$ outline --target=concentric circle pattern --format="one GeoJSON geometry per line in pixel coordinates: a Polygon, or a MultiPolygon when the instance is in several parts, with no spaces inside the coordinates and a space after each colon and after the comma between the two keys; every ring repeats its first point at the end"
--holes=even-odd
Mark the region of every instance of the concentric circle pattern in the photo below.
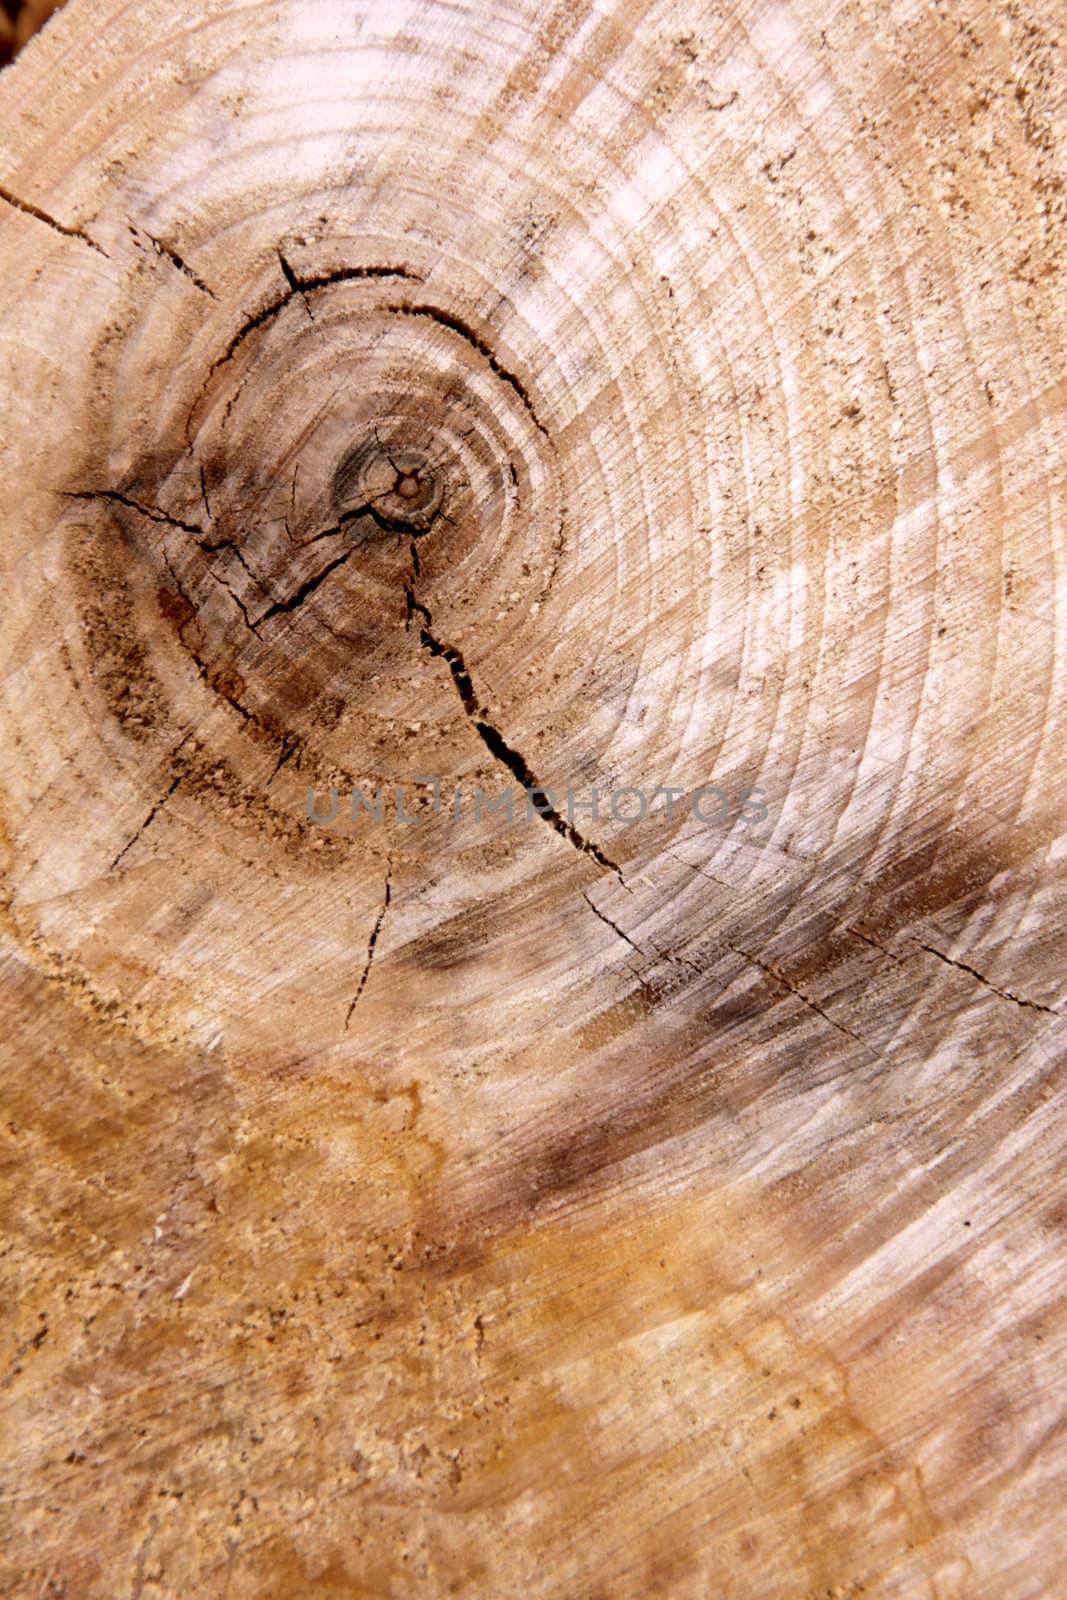
{"type": "Polygon", "coordinates": [[[59,1596],[331,1596],[1025,1600],[1067,1593],[1062,1382],[1064,992],[1065,36],[1054,0],[703,4],[696,0],[278,0],[273,5],[72,0],[0,81],[6,715],[1,788],[11,1053],[9,1130],[23,1171],[8,1272],[18,1331],[8,1380],[18,1439],[9,1592],[59,1596]]]}

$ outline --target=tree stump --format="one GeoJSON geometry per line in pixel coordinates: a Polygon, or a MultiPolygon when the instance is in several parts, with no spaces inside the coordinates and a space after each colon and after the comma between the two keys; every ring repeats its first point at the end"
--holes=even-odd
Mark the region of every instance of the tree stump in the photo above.
{"type": "Polygon", "coordinates": [[[0,79],[5,627],[3,764],[7,1425],[3,1594],[32,1597],[398,1597],[573,1600],[1029,1600],[1067,1594],[1064,1125],[1064,19],[1054,0],[756,0],[756,4],[279,0],[270,5],[72,0],[0,79]]]}

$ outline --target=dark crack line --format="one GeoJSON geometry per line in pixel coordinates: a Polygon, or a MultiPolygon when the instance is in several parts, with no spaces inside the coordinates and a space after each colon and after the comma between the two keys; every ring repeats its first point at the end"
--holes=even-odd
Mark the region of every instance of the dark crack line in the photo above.
{"type": "Polygon", "coordinates": [[[301,741],[295,737],[291,739],[287,737],[282,739],[282,750],[270,775],[266,781],[265,787],[269,787],[282,768],[301,748],[301,741]]]}
{"type": "Polygon", "coordinates": [[[278,257],[282,273],[288,285],[292,295],[300,295],[306,312],[310,321],[314,323],[315,319],[306,295],[300,281],[294,273],[283,252],[279,248],[278,257]]]}
{"type": "MultiPolygon", "coordinates": [[[[583,890],[582,897],[597,918],[642,958],[647,963],[655,958],[672,966],[681,968],[697,977],[702,976],[700,968],[685,958],[663,949],[649,938],[651,954],[636,943],[630,936],[595,905],[587,893],[583,890]]],[[[635,972],[634,976],[643,981],[640,974],[635,972]]]]}
{"type": "Polygon", "coordinates": [[[150,241],[157,255],[164,259],[184,276],[200,291],[217,302],[219,297],[209,286],[185,261],[176,251],[154,235],[130,222],[129,226],[134,234],[140,233],[150,241]]]}
{"type": "Polygon", "coordinates": [[[221,687],[217,673],[213,675],[194,645],[186,641],[185,630],[191,621],[199,626],[199,612],[184,587],[167,554],[164,551],[164,561],[179,595],[189,608],[190,614],[178,627],[178,637],[196,667],[199,678],[239,714],[245,722],[250,722],[268,732],[259,718],[245,707],[231,694],[221,687]]]}
{"type": "Polygon", "coordinates": [[[404,267],[383,266],[342,269],[310,278],[303,278],[289,268],[288,273],[282,268],[286,281],[286,292],[246,319],[234,335],[226,349],[213,363],[208,374],[208,380],[234,356],[249,335],[280,314],[296,294],[305,295],[309,292],[338,283],[367,280],[398,278],[421,283],[421,277],[404,267]]]}
{"type": "Polygon", "coordinates": [[[307,278],[294,273],[298,291],[302,293],[319,290],[341,282],[398,278],[419,283],[424,282],[421,275],[401,266],[369,266],[365,267],[341,269],[307,278]]]}
{"type": "MultiPolygon", "coordinates": [[[[211,543],[203,529],[174,517],[155,507],[147,506],[118,491],[107,490],[71,492],[69,498],[88,499],[103,499],[120,504],[159,525],[168,526],[191,535],[195,538],[199,548],[206,554],[215,554],[224,550],[231,550],[248,577],[262,589],[263,585],[257,576],[249,567],[236,543],[230,538],[211,543]]],[[[240,610],[246,625],[251,632],[257,633],[258,623],[253,622],[244,603],[228,582],[209,565],[207,569],[210,576],[223,587],[240,610]]],[[[166,564],[176,582],[177,578],[169,559],[166,564]]],[[[190,603],[179,586],[179,590],[190,603]]]]}
{"type": "Polygon", "coordinates": [[[259,312],[254,314],[243,323],[231,340],[225,351],[213,363],[208,374],[208,382],[220,368],[229,362],[246,339],[254,332],[277,316],[293,298],[293,291],[288,289],[285,294],[271,302],[259,312]]]}
{"type": "MultiPolygon", "coordinates": [[[[366,516],[370,516],[378,528],[387,533],[398,534],[405,531],[400,525],[390,520],[377,510],[375,502],[387,497],[391,491],[385,490],[359,506],[343,512],[337,522],[306,539],[298,541],[294,540],[286,520],[282,519],[290,541],[297,549],[305,549],[328,538],[335,538],[342,534],[348,526],[366,516]]],[[[438,509],[433,515],[429,524],[414,537],[423,537],[435,519],[445,514],[438,509]]]]}
{"type": "Polygon", "coordinates": [[[196,525],[185,522],[153,506],[148,506],[135,500],[121,491],[113,490],[88,490],[86,491],[66,491],[66,498],[85,500],[101,499],[122,505],[156,523],[166,525],[192,535],[199,540],[207,539],[206,530],[196,525]]]}
{"type": "MultiPolygon", "coordinates": [[[[398,476],[403,474],[390,452],[390,447],[381,440],[377,425],[373,425],[373,431],[375,440],[381,452],[386,458],[398,476]]],[[[425,472],[431,476],[435,475],[451,458],[447,451],[443,451],[437,459],[428,459],[425,463],[425,472]]],[[[470,488],[469,481],[465,479],[457,479],[455,485],[470,488]]],[[[439,509],[432,515],[437,516],[444,516],[444,512],[439,509]]],[[[385,494],[393,492],[386,489],[385,494]]],[[[445,520],[452,521],[447,516],[445,520]]]]}
{"type": "Polygon", "coordinates": [[[249,616],[247,608],[239,595],[226,580],[223,576],[215,572],[212,568],[208,568],[209,575],[223,588],[239,609],[248,630],[258,637],[258,623],[252,621],[249,616]]]}
{"type": "Polygon", "coordinates": [[[460,336],[484,358],[491,371],[512,389],[528,412],[534,424],[545,438],[549,437],[547,430],[540,420],[529,394],[519,379],[500,362],[484,339],[469,325],[458,317],[435,306],[423,303],[414,305],[394,304],[385,308],[392,314],[424,318],[430,320],[460,336]]]}
{"type": "MultiPolygon", "coordinates": [[[[108,870],[114,871],[126,854],[141,837],[159,812],[175,792],[182,781],[184,774],[179,773],[174,779],[162,797],[152,807],[134,834],[112,862],[108,870]]],[[[172,754],[172,758],[181,747],[181,743],[172,754]]],[[[184,739],[180,742],[184,745],[184,739]]]]}
{"type": "Polygon", "coordinates": [[[411,623],[415,615],[419,615],[428,629],[432,624],[432,619],[426,607],[419,602],[414,592],[413,585],[409,582],[404,584],[404,590],[407,608],[406,628],[410,629],[411,623]]]}
{"type": "Polygon", "coordinates": [[[499,731],[488,719],[488,711],[478,701],[470,675],[460,651],[438,640],[432,632],[432,619],[428,610],[417,599],[409,586],[407,590],[409,618],[417,612],[427,624],[420,629],[420,642],[431,655],[445,661],[467,717],[490,752],[519,782],[530,797],[530,802],[542,820],[575,847],[622,880],[621,869],[598,845],[582,836],[578,830],[555,810],[543,788],[522,755],[507,742],[499,731]]]}
{"type": "Polygon", "coordinates": [[[696,977],[702,976],[701,968],[683,956],[674,954],[662,948],[650,939],[649,943],[656,956],[674,966],[680,967],[696,977]]]}
{"type": "Polygon", "coordinates": [[[674,852],[668,851],[669,857],[685,868],[728,891],[735,892],[735,887],[726,881],[716,877],[705,869],[690,861],[674,852]]]}
{"type": "MultiPolygon", "coordinates": [[[[262,590],[264,586],[261,579],[249,566],[236,542],[231,538],[212,541],[204,528],[177,518],[157,507],[144,504],[121,491],[107,490],[66,491],[66,498],[84,500],[102,500],[121,505],[157,524],[173,528],[192,536],[201,550],[208,556],[231,550],[247,576],[262,590]]],[[[303,584],[289,600],[276,602],[253,621],[245,605],[227,581],[209,565],[207,569],[210,576],[224,588],[238,606],[250,631],[257,635],[262,623],[277,614],[291,611],[301,604],[329,574],[350,557],[359,547],[358,543],[352,545],[303,584]]],[[[339,536],[351,522],[369,514],[380,527],[395,532],[375,510],[374,505],[368,504],[344,513],[336,524],[301,544],[302,548],[326,538],[339,536]]],[[[167,565],[176,583],[178,578],[168,560],[167,565]]],[[[201,482],[201,491],[206,501],[206,492],[201,482]]],[[[188,600],[179,584],[179,591],[188,600]]]]}
{"type": "Polygon", "coordinates": [[[933,947],[920,942],[920,948],[934,955],[946,964],[969,974],[998,996],[1021,1007],[1028,1008],[1053,1016],[1062,1016],[1061,1012],[1057,1009],[1018,995],[996,985],[974,968],[966,963],[950,957],[933,947]]]}
{"type": "MultiPolygon", "coordinates": [[[[514,774],[525,790],[529,791],[534,809],[551,826],[577,849],[587,854],[605,869],[621,877],[621,869],[595,842],[588,840],[552,806],[545,791],[521,754],[510,746],[493,724],[475,717],[474,727],[491,753],[514,774]]],[[[460,682],[451,660],[449,664],[458,687],[460,682]]],[[[426,630],[422,630],[424,642],[428,636],[426,630]]],[[[465,676],[465,671],[460,663],[460,671],[465,676]]]]}
{"type": "Polygon", "coordinates": [[[601,911],[593,902],[587,892],[582,891],[582,897],[594,915],[618,937],[647,962],[648,954],[638,945],[616,924],[601,911]]]}
{"type": "Polygon", "coordinates": [[[346,1030],[368,980],[373,962],[376,945],[391,899],[391,876],[392,866],[391,860],[387,868],[383,902],[369,937],[365,962],[358,986],[347,1012],[344,1026],[346,1030]]]}
{"type": "MultiPolygon", "coordinates": [[[[262,590],[263,582],[249,566],[236,542],[231,537],[212,542],[205,529],[177,518],[156,507],[145,504],[118,490],[67,491],[67,498],[89,500],[100,499],[122,505],[157,524],[174,528],[192,536],[207,556],[230,550],[251,580],[262,590]]],[[[250,631],[258,636],[260,626],[275,615],[293,611],[318,587],[331,572],[344,563],[360,546],[360,541],[351,546],[303,584],[288,600],[274,602],[258,617],[252,620],[244,604],[226,580],[209,566],[209,575],[224,588],[238,606],[250,631]]],[[[324,539],[341,536],[349,524],[369,514],[382,530],[395,533],[396,529],[369,502],[342,514],[337,523],[299,544],[298,548],[305,548],[324,539]]]]}
{"type": "Polygon", "coordinates": [[[867,935],[853,925],[843,924],[845,932],[862,941],[870,947],[884,954],[899,965],[903,965],[899,957],[885,945],[867,935]]]}
{"type": "MultiPolygon", "coordinates": [[[[206,553],[215,554],[226,550],[230,550],[248,577],[263,591],[264,585],[260,577],[249,565],[243,554],[239,545],[232,539],[228,538],[214,543],[209,543],[205,541],[198,541],[199,548],[206,553]]],[[[211,575],[216,576],[210,567],[211,575]]]]}
{"type": "Polygon", "coordinates": [[[0,198],[15,209],[49,227],[62,236],[79,240],[107,259],[111,259],[108,252],[80,227],[71,227],[62,223],[45,211],[29,202],[23,201],[4,187],[0,185],[0,198]]]}
{"type": "Polygon", "coordinates": [[[253,632],[257,632],[264,622],[277,615],[290,613],[301,605],[311,594],[315,592],[330,574],[346,562],[360,546],[352,545],[329,563],[316,574],[304,582],[288,600],[275,602],[253,622],[249,624],[253,632]]]}
{"type": "Polygon", "coordinates": [[[372,429],[374,437],[379,449],[389,462],[394,472],[400,475],[400,471],[387,446],[382,443],[376,423],[372,429]]]}
{"type": "Polygon", "coordinates": [[[868,1048],[860,1036],[834,1020],[817,1004],[795,986],[772,964],[761,960],[740,948],[731,944],[726,947],[766,974],[834,1029],[864,1047],[868,1048]]]}
{"type": "Polygon", "coordinates": [[[368,504],[350,512],[343,513],[338,522],[317,533],[306,539],[297,541],[293,539],[290,532],[290,542],[294,544],[297,549],[306,549],[317,543],[329,538],[335,538],[342,534],[348,524],[371,512],[368,504]]]}

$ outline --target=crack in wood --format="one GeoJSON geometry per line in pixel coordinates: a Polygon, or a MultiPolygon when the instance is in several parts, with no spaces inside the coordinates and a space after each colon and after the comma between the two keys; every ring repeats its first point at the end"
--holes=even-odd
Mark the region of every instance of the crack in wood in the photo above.
{"type": "Polygon", "coordinates": [[[249,335],[278,316],[297,294],[304,296],[309,292],[339,283],[397,278],[416,282],[423,281],[419,275],[402,266],[394,266],[346,268],[304,279],[296,273],[278,250],[282,273],[286,281],[286,292],[271,301],[259,311],[246,318],[231,339],[226,349],[211,365],[205,385],[219,369],[230,361],[249,335]]]}
{"type": "MultiPolygon", "coordinates": [[[[114,871],[129,851],[143,835],[161,809],[163,808],[182,782],[185,774],[178,773],[165,792],[151,808],[136,831],[111,863],[108,872],[114,871]]],[[[171,760],[189,737],[188,733],[171,754],[171,760]]]]}
{"type": "Polygon", "coordinates": [[[548,431],[539,418],[530,396],[518,377],[502,365],[489,345],[472,327],[457,316],[427,303],[409,305],[397,303],[387,306],[386,310],[393,314],[425,318],[457,334],[473,347],[485,360],[491,371],[512,389],[524,406],[536,428],[545,438],[549,437],[548,431]]]}
{"type": "Polygon", "coordinates": [[[615,874],[623,881],[620,867],[594,842],[587,839],[555,809],[549,797],[523,756],[504,737],[490,720],[488,711],[479,701],[463,657],[459,650],[439,640],[432,631],[432,618],[428,609],[417,600],[409,585],[406,589],[410,618],[417,611],[426,624],[420,630],[420,642],[430,655],[443,660],[447,666],[464,710],[473,727],[494,758],[516,778],[529,796],[529,802],[541,818],[576,849],[587,855],[604,869],[615,874]]]}
{"type": "Polygon", "coordinates": [[[381,929],[390,905],[392,864],[391,859],[387,867],[383,901],[376,920],[369,936],[365,962],[358,986],[346,1014],[344,1026],[346,1031],[368,980],[373,962],[375,950],[381,929]]]}
{"type": "Polygon", "coordinates": [[[0,198],[16,210],[44,224],[62,236],[79,240],[110,261],[110,255],[82,227],[71,227],[60,222],[50,214],[32,203],[23,200],[4,187],[0,185],[0,198]]]}
{"type": "Polygon", "coordinates": [[[834,1029],[864,1047],[868,1048],[862,1038],[850,1029],[834,1020],[822,1007],[799,989],[776,966],[757,957],[735,945],[729,943],[728,948],[771,978],[834,1029]]]}
{"type": "Polygon", "coordinates": [[[156,523],[166,525],[192,535],[199,540],[207,539],[207,533],[205,529],[177,518],[159,508],[137,501],[122,491],[110,489],[97,489],[78,491],[65,491],[66,498],[82,500],[103,500],[122,505],[156,523]]]}
{"type": "Polygon", "coordinates": [[[649,955],[615,923],[596,906],[586,891],[582,891],[582,897],[594,915],[620,939],[646,961],[649,955]]]}
{"type": "Polygon", "coordinates": [[[219,297],[210,287],[185,261],[177,251],[146,229],[135,224],[131,221],[128,225],[136,241],[138,233],[150,241],[157,255],[163,258],[190,281],[200,291],[217,302],[219,297]]]}
{"type": "Polygon", "coordinates": [[[1053,1016],[1064,1015],[1060,1010],[1018,995],[1011,991],[999,987],[970,965],[946,955],[941,951],[930,945],[918,941],[922,950],[934,955],[944,963],[970,975],[1001,998],[1011,1002],[1021,1007],[1032,1009],[1053,1016]]]}

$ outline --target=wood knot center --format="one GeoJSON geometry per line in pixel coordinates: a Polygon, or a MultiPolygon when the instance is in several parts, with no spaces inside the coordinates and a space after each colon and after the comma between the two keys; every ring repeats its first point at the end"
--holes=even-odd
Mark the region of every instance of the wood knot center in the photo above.
{"type": "Polygon", "coordinates": [[[380,439],[376,432],[372,438],[347,454],[338,466],[334,481],[334,496],[339,513],[350,515],[363,509],[381,525],[417,535],[427,531],[441,505],[443,490],[440,472],[432,467],[424,453],[380,439]]]}

